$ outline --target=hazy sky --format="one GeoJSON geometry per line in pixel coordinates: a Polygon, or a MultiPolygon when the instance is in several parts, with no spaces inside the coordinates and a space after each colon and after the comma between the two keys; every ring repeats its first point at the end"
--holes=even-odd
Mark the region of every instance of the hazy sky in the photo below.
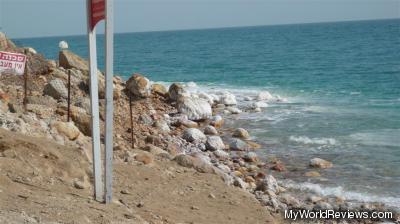
{"type": "MultiPolygon", "coordinates": [[[[129,32],[163,30],[189,29],[219,27],[280,24],[332,21],[396,18],[400,18],[400,0],[115,0],[115,32],[129,32]]],[[[84,34],[86,30],[86,0],[0,0],[0,27],[11,37],[26,37],[55,36],[84,34]]]]}

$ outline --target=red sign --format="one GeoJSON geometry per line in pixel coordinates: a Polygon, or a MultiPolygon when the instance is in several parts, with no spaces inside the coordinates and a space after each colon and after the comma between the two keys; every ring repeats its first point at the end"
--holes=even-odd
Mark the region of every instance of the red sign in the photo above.
{"type": "Polygon", "coordinates": [[[22,54],[11,53],[7,52],[1,52],[0,50],[0,73],[4,72],[11,73],[19,75],[23,75],[24,73],[26,60],[26,56],[22,54]]]}
{"type": "Polygon", "coordinates": [[[90,22],[90,26],[91,30],[93,30],[97,23],[102,20],[105,19],[105,1],[107,0],[89,0],[90,7],[89,10],[90,10],[89,14],[90,22]]]}

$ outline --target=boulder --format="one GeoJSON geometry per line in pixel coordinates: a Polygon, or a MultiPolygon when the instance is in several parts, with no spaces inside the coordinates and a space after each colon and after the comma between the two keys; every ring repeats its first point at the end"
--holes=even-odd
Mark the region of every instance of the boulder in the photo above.
{"type": "Polygon", "coordinates": [[[217,116],[212,117],[210,123],[213,126],[217,128],[223,127],[221,126],[225,123],[224,122],[223,118],[219,115],[215,115],[217,116]]]}
{"type": "Polygon", "coordinates": [[[226,152],[222,150],[217,150],[213,152],[216,157],[220,159],[228,159],[229,157],[229,153],[226,152]]]}
{"type": "Polygon", "coordinates": [[[199,126],[197,122],[189,120],[180,120],[179,123],[179,125],[182,125],[188,128],[197,128],[199,126]]]}
{"type": "Polygon", "coordinates": [[[183,139],[184,139],[189,142],[193,142],[202,143],[206,142],[207,138],[199,129],[193,128],[187,128],[189,129],[185,129],[183,133],[183,139]]]}
{"type": "Polygon", "coordinates": [[[325,169],[330,168],[334,165],[331,162],[324,160],[320,158],[314,158],[310,160],[310,165],[311,167],[325,169]]]}
{"type": "Polygon", "coordinates": [[[66,69],[70,69],[74,68],[82,71],[89,72],[89,68],[88,63],[87,61],[83,59],[79,56],[68,50],[64,49],[59,52],[59,66],[64,68],[66,69]]]}
{"type": "Polygon", "coordinates": [[[229,145],[230,150],[237,151],[248,151],[249,149],[249,145],[245,142],[239,139],[235,138],[234,138],[230,140],[229,145]]]}
{"type": "Polygon", "coordinates": [[[211,105],[206,101],[202,99],[198,98],[181,97],[178,101],[177,104],[177,108],[179,112],[187,115],[189,120],[194,120],[194,121],[206,119],[211,117],[212,116],[212,112],[211,105]]]}
{"type": "Polygon", "coordinates": [[[218,132],[216,128],[210,125],[209,125],[205,127],[204,130],[204,134],[209,135],[218,135],[218,132]]]}
{"type": "Polygon", "coordinates": [[[202,92],[198,94],[199,98],[206,100],[209,104],[213,105],[214,103],[214,98],[210,95],[206,93],[202,92]]]}
{"type": "Polygon", "coordinates": [[[44,57],[44,56],[40,54],[36,54],[28,51],[27,54],[27,71],[28,71],[30,75],[44,75],[49,73],[50,72],[50,68],[47,61],[44,57]]]}
{"type": "Polygon", "coordinates": [[[53,98],[50,96],[27,96],[26,100],[27,104],[33,104],[42,105],[50,107],[57,105],[57,101],[53,98]]]}
{"type": "Polygon", "coordinates": [[[179,164],[181,166],[190,168],[193,167],[194,159],[194,157],[184,154],[180,154],[178,155],[174,158],[174,161],[178,162],[176,163],[179,164]]]}
{"type": "Polygon", "coordinates": [[[158,128],[161,132],[166,133],[170,132],[171,130],[166,121],[162,120],[158,120],[154,122],[153,125],[154,127],[158,128]]]}
{"type": "Polygon", "coordinates": [[[74,122],[81,132],[87,136],[91,136],[91,117],[86,112],[78,110],[73,110],[75,109],[71,108],[71,118],[74,122]]]}
{"type": "Polygon", "coordinates": [[[168,92],[169,98],[172,101],[176,101],[180,98],[185,96],[189,96],[189,95],[182,85],[178,83],[173,83],[169,88],[168,92]]]}
{"type": "Polygon", "coordinates": [[[10,40],[8,39],[4,33],[0,32],[0,49],[1,51],[6,50],[12,50],[16,48],[15,44],[10,40]]]}
{"type": "Polygon", "coordinates": [[[79,97],[74,104],[77,107],[81,108],[85,110],[87,114],[90,114],[91,110],[91,106],[90,99],[87,97],[79,97]]]}
{"type": "Polygon", "coordinates": [[[258,108],[264,108],[268,107],[268,104],[264,102],[258,101],[260,102],[255,102],[252,104],[252,108],[256,110],[258,108]]]}
{"type": "Polygon", "coordinates": [[[225,110],[229,111],[229,113],[234,114],[239,114],[243,112],[239,109],[235,107],[229,107],[225,110]]]}
{"type": "Polygon", "coordinates": [[[53,79],[55,80],[52,80],[45,86],[43,91],[44,95],[48,95],[54,98],[55,99],[59,99],[63,98],[66,99],[68,95],[68,91],[64,84],[62,80],[58,79],[53,79]]]}
{"type": "Polygon", "coordinates": [[[228,92],[226,93],[224,93],[220,98],[220,103],[227,105],[236,105],[237,103],[235,95],[232,94],[228,92]]]}
{"type": "Polygon", "coordinates": [[[247,162],[256,162],[258,161],[258,157],[256,153],[252,152],[248,152],[244,155],[243,159],[247,162]]]}
{"type": "Polygon", "coordinates": [[[270,191],[276,194],[277,193],[279,193],[279,186],[276,180],[272,175],[268,175],[257,184],[257,190],[263,191],[265,192],[270,191]]]}
{"type": "Polygon", "coordinates": [[[250,137],[250,136],[247,130],[246,130],[242,128],[236,128],[238,129],[234,129],[236,130],[234,131],[232,136],[235,137],[243,139],[249,139],[250,137]]]}
{"type": "Polygon", "coordinates": [[[132,75],[132,76],[126,83],[126,89],[131,93],[136,96],[141,97],[147,97],[150,95],[151,85],[150,87],[150,82],[147,78],[140,74],[136,73],[132,75]]]}
{"type": "Polygon", "coordinates": [[[267,101],[272,100],[275,98],[267,91],[263,91],[259,93],[257,97],[257,100],[262,101],[267,101]]]}
{"type": "Polygon", "coordinates": [[[75,140],[79,137],[80,133],[79,129],[71,122],[55,122],[53,126],[58,132],[59,133],[65,136],[70,140],[75,140]]]}
{"type": "Polygon", "coordinates": [[[225,146],[222,140],[219,136],[208,136],[206,142],[205,147],[206,145],[206,149],[212,151],[221,150],[225,149],[225,146]]]}
{"type": "Polygon", "coordinates": [[[161,84],[155,83],[151,85],[151,89],[153,93],[163,96],[166,96],[168,92],[165,86],[161,84]]]}

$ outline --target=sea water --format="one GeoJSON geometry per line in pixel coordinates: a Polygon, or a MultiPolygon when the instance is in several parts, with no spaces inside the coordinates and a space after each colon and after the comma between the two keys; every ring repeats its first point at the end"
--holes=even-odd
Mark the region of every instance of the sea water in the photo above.
{"type": "MultiPolygon", "coordinates": [[[[139,72],[156,81],[169,82],[196,82],[199,87],[212,91],[225,89],[236,93],[241,104],[244,96],[256,96],[259,91],[265,90],[285,98],[288,102],[272,103],[260,113],[243,113],[230,125],[247,128],[257,141],[262,142],[264,147],[258,152],[267,160],[275,157],[282,160],[290,171],[279,175],[286,186],[315,192],[325,195],[341,195],[351,200],[384,202],[391,206],[400,207],[400,20],[369,21],[308,24],[231,28],[179,31],[115,34],[115,72],[127,79],[133,72],[139,72]],[[316,156],[333,162],[333,168],[321,171],[322,178],[308,178],[303,175],[308,169],[308,161],[316,156]]],[[[87,58],[87,40],[85,36],[37,38],[15,40],[17,44],[33,47],[47,57],[56,59],[58,54],[58,42],[64,40],[68,42],[71,50],[87,58]]],[[[98,36],[99,66],[103,67],[103,36],[98,36]]]]}

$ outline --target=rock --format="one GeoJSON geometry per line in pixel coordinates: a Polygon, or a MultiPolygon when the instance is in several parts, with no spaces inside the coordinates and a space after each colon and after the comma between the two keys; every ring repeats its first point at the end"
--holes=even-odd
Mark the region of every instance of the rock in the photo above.
{"type": "Polygon", "coordinates": [[[79,137],[80,133],[79,129],[71,122],[55,122],[53,126],[58,132],[59,133],[65,136],[70,140],[75,140],[79,137]]]}
{"type": "Polygon", "coordinates": [[[254,109],[254,112],[261,112],[262,110],[262,109],[258,107],[254,109]]]}
{"type": "Polygon", "coordinates": [[[245,96],[244,99],[244,101],[252,101],[253,99],[253,98],[249,96],[245,96]]]}
{"type": "Polygon", "coordinates": [[[158,136],[154,135],[150,135],[146,137],[145,142],[151,144],[158,146],[160,146],[162,143],[162,139],[158,136]]]}
{"type": "Polygon", "coordinates": [[[144,164],[148,164],[152,163],[154,159],[153,158],[151,154],[149,153],[141,152],[143,153],[139,153],[134,157],[135,159],[136,160],[143,163],[144,164]]]}
{"type": "Polygon", "coordinates": [[[327,169],[325,168],[330,168],[334,165],[330,162],[319,158],[314,158],[310,160],[310,166],[316,168],[327,169]]]}
{"type": "Polygon", "coordinates": [[[86,187],[83,181],[78,180],[74,180],[74,182],[73,183],[75,188],[80,189],[85,189],[86,187]]]}
{"type": "Polygon", "coordinates": [[[27,96],[26,100],[27,104],[33,104],[46,106],[50,107],[54,107],[57,103],[57,101],[53,98],[50,96],[27,96]]]}
{"type": "Polygon", "coordinates": [[[90,99],[87,97],[79,97],[75,103],[74,105],[78,107],[82,108],[87,112],[85,113],[90,114],[91,110],[91,106],[90,99]]]}
{"type": "Polygon", "coordinates": [[[209,125],[205,127],[204,130],[204,134],[209,135],[218,135],[218,133],[217,129],[212,126],[209,125]]]}
{"type": "Polygon", "coordinates": [[[180,123],[180,125],[182,125],[188,128],[197,128],[199,126],[197,122],[189,120],[181,120],[180,123]]]}
{"type": "Polygon", "coordinates": [[[0,88],[0,100],[6,103],[9,102],[10,98],[10,97],[7,93],[3,92],[0,88]]]}
{"type": "Polygon", "coordinates": [[[333,206],[327,202],[323,201],[318,201],[314,207],[315,210],[332,210],[333,208],[333,206]]]}
{"type": "Polygon", "coordinates": [[[316,203],[323,200],[323,198],[315,195],[312,195],[308,197],[307,200],[308,201],[313,202],[311,203],[316,203]]]}
{"type": "Polygon", "coordinates": [[[256,153],[252,152],[248,152],[244,155],[243,159],[247,162],[252,162],[250,163],[256,162],[258,161],[258,157],[256,153]]]}
{"type": "Polygon", "coordinates": [[[184,97],[188,97],[189,95],[182,85],[177,83],[173,83],[169,88],[168,92],[169,98],[172,101],[177,101],[179,98],[184,97]]]}
{"type": "Polygon", "coordinates": [[[178,155],[174,158],[175,159],[173,160],[177,162],[177,164],[179,164],[181,166],[189,168],[192,168],[193,166],[194,161],[194,157],[188,155],[182,154],[178,155]]]}
{"type": "Polygon", "coordinates": [[[255,110],[258,108],[264,108],[268,107],[268,104],[264,102],[255,102],[252,104],[252,108],[255,110]]]}
{"type": "Polygon", "coordinates": [[[151,89],[153,93],[163,96],[165,96],[169,93],[168,92],[165,86],[161,84],[155,83],[151,85],[151,89]]]}
{"type": "Polygon", "coordinates": [[[315,171],[309,171],[305,173],[305,176],[308,177],[320,177],[321,176],[319,172],[315,171]]]}
{"type": "Polygon", "coordinates": [[[230,154],[222,150],[217,150],[213,152],[216,157],[220,159],[228,159],[230,155],[228,155],[230,154]]]}
{"type": "Polygon", "coordinates": [[[52,80],[45,86],[43,91],[45,95],[48,95],[54,98],[55,99],[59,99],[63,98],[66,99],[68,95],[68,91],[64,84],[62,80],[58,79],[53,79],[55,80],[52,80]]]}
{"type": "Polygon", "coordinates": [[[234,151],[248,151],[249,149],[249,147],[247,143],[239,139],[235,138],[234,138],[230,140],[229,144],[229,148],[234,151]]]}
{"type": "Polygon", "coordinates": [[[265,192],[270,191],[276,194],[277,193],[278,193],[279,186],[276,180],[272,175],[269,175],[267,176],[257,184],[257,190],[263,191],[265,192]]]}
{"type": "Polygon", "coordinates": [[[196,157],[195,155],[193,162],[193,168],[197,171],[203,173],[214,173],[214,168],[212,164],[206,159],[209,159],[208,157],[206,158],[204,156],[196,157]]]}
{"type": "Polygon", "coordinates": [[[227,110],[232,114],[239,114],[243,112],[239,109],[235,107],[228,107],[227,110]]]}
{"type": "Polygon", "coordinates": [[[245,182],[240,178],[239,177],[235,177],[234,180],[233,185],[240,188],[245,189],[247,189],[249,186],[249,184],[245,182]]]}
{"type": "Polygon", "coordinates": [[[214,103],[214,98],[210,95],[206,93],[202,92],[198,94],[199,98],[206,100],[210,105],[213,105],[214,103]]]}
{"type": "Polygon", "coordinates": [[[87,136],[91,136],[91,119],[90,115],[89,115],[85,113],[74,110],[71,110],[71,118],[74,122],[81,132],[87,136]]]}
{"type": "Polygon", "coordinates": [[[250,136],[247,130],[246,130],[242,128],[239,128],[234,131],[232,136],[235,137],[243,139],[249,139],[250,137],[250,136]]]}
{"type": "Polygon", "coordinates": [[[255,181],[255,179],[254,178],[250,176],[246,176],[244,180],[246,183],[254,183],[255,181]]]}
{"type": "Polygon", "coordinates": [[[89,72],[89,69],[88,62],[72,52],[68,50],[61,50],[59,54],[59,66],[64,68],[65,69],[70,69],[74,68],[82,71],[89,72]]]}
{"type": "Polygon", "coordinates": [[[187,115],[189,120],[195,120],[193,121],[202,120],[212,117],[212,112],[211,105],[206,101],[202,99],[196,98],[181,97],[178,101],[177,104],[177,108],[179,112],[187,115]]]}
{"type": "Polygon", "coordinates": [[[225,146],[222,140],[219,136],[208,136],[207,138],[206,145],[206,149],[211,151],[222,150],[226,147],[225,146]]]}
{"type": "Polygon", "coordinates": [[[145,146],[144,150],[149,152],[154,155],[158,155],[160,154],[167,153],[167,152],[160,148],[156,146],[149,144],[145,146]]]}
{"type": "Polygon", "coordinates": [[[286,168],[283,163],[279,162],[277,163],[271,167],[271,169],[276,171],[281,172],[286,171],[286,168]]]}
{"type": "Polygon", "coordinates": [[[220,103],[230,106],[233,105],[237,105],[237,103],[235,95],[232,94],[228,92],[222,95],[220,99],[220,103]]]}
{"type": "Polygon", "coordinates": [[[148,97],[150,95],[151,85],[150,87],[150,82],[147,78],[140,74],[136,73],[132,75],[132,76],[126,83],[126,89],[130,91],[129,92],[136,96],[146,98],[144,97],[148,97]]]}
{"type": "Polygon", "coordinates": [[[139,117],[140,124],[141,123],[146,125],[150,125],[149,126],[153,124],[153,120],[149,115],[145,114],[141,114],[139,117]]]}
{"type": "Polygon", "coordinates": [[[263,91],[259,93],[257,97],[257,100],[262,101],[267,101],[275,99],[268,91],[263,91]]]}
{"type": "Polygon", "coordinates": [[[161,132],[165,133],[169,133],[171,130],[166,121],[162,120],[158,120],[154,122],[153,126],[159,129],[161,132]]]}
{"type": "Polygon", "coordinates": [[[23,49],[27,51],[25,52],[28,52],[30,54],[37,54],[37,52],[34,48],[30,47],[27,47],[23,49]]]}
{"type": "Polygon", "coordinates": [[[299,200],[298,200],[291,195],[287,193],[283,193],[285,194],[280,194],[279,197],[280,201],[284,203],[289,206],[296,208],[300,206],[300,204],[299,200]]]}
{"type": "Polygon", "coordinates": [[[10,40],[8,39],[4,33],[0,32],[0,50],[11,50],[16,48],[15,44],[10,40]]]}
{"type": "Polygon", "coordinates": [[[60,46],[58,47],[62,50],[68,49],[68,43],[65,41],[60,41],[58,46],[60,46]]]}
{"type": "Polygon", "coordinates": [[[219,115],[215,115],[217,116],[212,117],[210,124],[215,127],[218,128],[223,127],[221,126],[225,123],[224,122],[223,118],[219,115]]]}
{"type": "Polygon", "coordinates": [[[182,138],[189,142],[205,143],[207,139],[207,138],[199,129],[193,128],[187,128],[189,129],[185,129],[183,133],[183,134],[182,138]]]}

